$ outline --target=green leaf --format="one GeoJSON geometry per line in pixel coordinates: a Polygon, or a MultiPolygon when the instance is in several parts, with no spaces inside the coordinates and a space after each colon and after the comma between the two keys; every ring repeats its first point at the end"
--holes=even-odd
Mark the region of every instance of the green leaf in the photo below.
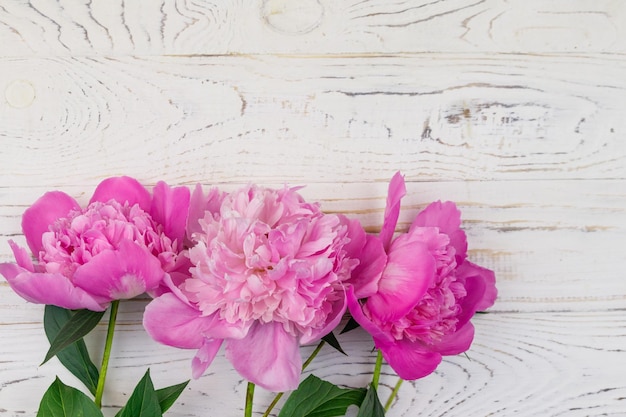
{"type": "Polygon", "coordinates": [[[360,327],[359,323],[353,318],[351,316],[350,318],[346,325],[340,333],[341,334],[343,334],[360,327]]]}
{"type": "Polygon", "coordinates": [[[322,338],[324,341],[337,350],[341,353],[347,356],[347,355],[341,347],[338,341],[333,332],[330,332],[330,333],[323,337],[322,338]]]}
{"type": "Polygon", "coordinates": [[[280,412],[279,417],[325,417],[344,416],[349,405],[360,405],[365,396],[366,389],[348,389],[340,388],[335,385],[320,379],[313,375],[309,375],[289,397],[280,412]]]}
{"type": "Polygon", "coordinates": [[[174,404],[176,400],[183,391],[188,384],[189,380],[180,384],[160,389],[156,391],[156,393],[160,407],[162,413],[164,413],[174,404]]]}
{"type": "Polygon", "coordinates": [[[116,415],[116,417],[162,417],[162,412],[158,397],[149,374],[149,370],[147,370],[144,376],[135,388],[127,403],[116,415]]]}
{"type": "MultiPolygon", "coordinates": [[[[95,395],[99,373],[97,368],[93,363],[90,358],[84,342],[81,338],[69,346],[59,351],[56,355],[60,362],[87,387],[92,394],[95,395]]],[[[69,321],[72,316],[72,311],[59,307],[50,305],[46,305],[44,315],[44,327],[47,338],[51,343],[59,333],[60,329],[69,321]]]]}
{"type": "Polygon", "coordinates": [[[41,401],[37,415],[37,417],[103,417],[102,413],[91,399],[90,399],[83,393],[75,388],[64,385],[57,377],[45,393],[41,401]]]}
{"type": "Polygon", "coordinates": [[[105,312],[96,312],[88,310],[77,310],[58,332],[51,344],[50,348],[47,353],[42,365],[61,351],[75,342],[82,339],[87,334],[98,324],[105,312]]]}
{"type": "Polygon", "coordinates": [[[380,401],[375,388],[370,385],[368,389],[364,399],[360,407],[358,412],[357,417],[384,417],[385,413],[384,409],[380,401]]]}

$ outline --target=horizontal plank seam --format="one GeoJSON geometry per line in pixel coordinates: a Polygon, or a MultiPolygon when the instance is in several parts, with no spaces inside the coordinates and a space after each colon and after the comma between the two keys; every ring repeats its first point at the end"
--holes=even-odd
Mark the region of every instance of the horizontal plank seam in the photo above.
{"type": "Polygon", "coordinates": [[[451,50],[436,50],[430,51],[426,50],[417,52],[394,51],[329,53],[241,53],[236,52],[211,54],[203,53],[164,53],[146,54],[124,53],[112,53],[108,51],[100,53],[78,54],[70,53],[48,54],[6,54],[0,55],[0,59],[6,58],[17,59],[38,58],[42,59],[70,57],[75,58],[114,58],[127,57],[140,59],[161,57],[174,58],[244,58],[269,57],[291,59],[322,59],[331,58],[356,59],[365,58],[369,59],[376,58],[380,59],[389,58],[418,57],[422,55],[451,55],[463,57],[488,55],[492,58],[517,56],[532,57],[566,57],[570,58],[609,57],[626,58],[626,53],[620,52],[582,52],[578,51],[542,52],[517,51],[507,52],[486,50],[462,52],[451,50]]]}

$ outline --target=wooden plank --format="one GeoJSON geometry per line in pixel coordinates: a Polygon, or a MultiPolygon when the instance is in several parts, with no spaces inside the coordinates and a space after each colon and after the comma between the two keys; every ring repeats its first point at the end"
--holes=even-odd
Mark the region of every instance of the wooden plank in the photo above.
{"type": "Polygon", "coordinates": [[[531,179],[626,178],[626,149],[618,138],[626,132],[626,77],[626,59],[604,55],[560,56],[424,54],[407,56],[302,58],[296,57],[20,58],[6,59],[0,69],[6,100],[0,102],[0,184],[29,186],[89,184],[104,176],[124,173],[155,181],[164,176],[177,181],[256,181],[348,182],[387,179],[399,168],[411,177],[423,180],[527,180],[531,179]]]}
{"type": "MultiPolygon", "coordinates": [[[[92,0],[88,2],[5,0],[0,11],[0,262],[12,261],[7,239],[23,242],[19,224],[22,211],[45,191],[59,187],[85,203],[96,183],[108,175],[130,174],[151,185],[162,178],[174,184],[214,183],[230,190],[249,180],[271,186],[309,184],[301,191],[307,199],[321,201],[323,209],[359,218],[370,233],[380,231],[388,179],[400,168],[409,181],[398,230],[405,230],[417,211],[436,198],[458,201],[470,242],[470,259],[497,271],[499,298],[489,314],[476,317],[477,338],[468,356],[448,357],[432,377],[404,385],[390,416],[559,415],[623,415],[626,409],[622,364],[626,347],[626,289],[621,271],[626,252],[626,148],[622,139],[626,133],[626,3],[613,1],[467,0],[430,1],[326,0],[227,2],[92,0]]],[[[70,384],[79,385],[54,361],[38,368],[47,346],[41,324],[42,306],[25,303],[4,282],[0,283],[0,416],[34,415],[41,395],[57,373],[70,384]]],[[[168,348],[149,341],[140,324],[146,300],[123,302],[105,403],[105,415],[112,417],[149,366],[158,388],[189,377],[192,352],[168,348]]],[[[206,377],[192,382],[168,416],[241,415],[246,385],[220,353],[206,377]]],[[[325,348],[310,371],[341,385],[366,386],[374,360],[368,335],[357,331],[339,338],[350,355],[347,359],[325,348]]],[[[102,324],[87,340],[95,359],[100,357],[105,328],[102,324]]],[[[386,398],[395,379],[385,366],[380,397],[386,398]]],[[[256,410],[261,411],[272,395],[258,389],[256,410]]]]}
{"type": "MultiPolygon", "coordinates": [[[[446,358],[435,374],[421,380],[404,384],[389,415],[412,417],[418,413],[425,416],[513,415],[530,416],[587,416],[594,413],[618,415],[626,410],[626,391],[621,366],[626,345],[624,311],[590,313],[496,313],[477,316],[474,320],[477,329],[474,343],[468,354],[469,359],[462,355],[446,358]]],[[[177,383],[190,376],[190,362],[193,352],[161,346],[151,341],[140,326],[137,314],[123,310],[120,316],[124,322],[116,336],[105,398],[105,415],[110,416],[125,402],[134,385],[149,366],[157,387],[177,383]]],[[[38,367],[45,350],[45,342],[40,323],[15,325],[0,324],[3,342],[0,348],[0,415],[35,415],[37,399],[58,373],[67,384],[79,385],[54,360],[43,366],[38,367]]],[[[173,417],[208,415],[238,416],[242,414],[246,385],[220,353],[205,376],[192,382],[168,414],[173,417]]],[[[312,364],[309,372],[336,383],[351,386],[365,386],[370,380],[375,358],[370,338],[359,329],[338,338],[349,356],[345,357],[326,347],[312,364]]],[[[392,370],[384,365],[381,381],[380,397],[385,401],[395,380],[392,370]]],[[[269,393],[257,388],[255,410],[260,413],[273,397],[269,393]]],[[[88,341],[96,356],[105,332],[105,326],[101,325],[88,341]]],[[[4,303],[0,308],[2,316],[10,311],[4,303]]],[[[306,357],[312,348],[303,348],[302,352],[306,357]]]]}
{"type": "MultiPolygon", "coordinates": [[[[626,256],[626,248],[620,243],[626,241],[626,180],[588,181],[531,181],[408,183],[408,196],[404,199],[398,231],[406,230],[414,217],[427,203],[440,199],[456,201],[463,213],[464,226],[468,235],[471,260],[496,271],[500,295],[493,311],[591,311],[626,308],[626,292],[621,265],[626,256]]],[[[320,201],[324,211],[341,213],[359,219],[369,232],[378,232],[381,228],[387,186],[386,182],[344,184],[310,184],[300,191],[309,201],[320,201]]],[[[38,188],[0,188],[0,262],[13,261],[7,242],[9,238],[24,243],[20,228],[20,218],[24,209],[48,189],[38,188]]],[[[92,187],[76,187],[62,188],[85,204],[89,198],[92,187]]],[[[9,291],[6,282],[0,285],[1,299],[5,300],[9,291]]],[[[236,184],[226,184],[224,190],[233,190],[236,184]]]]}
{"type": "Polygon", "coordinates": [[[380,0],[301,0],[295,3],[284,0],[258,0],[251,2],[199,2],[168,0],[144,2],[137,0],[95,0],[87,2],[5,0],[0,8],[0,56],[49,55],[148,55],[165,54],[180,55],[203,54],[275,53],[322,54],[328,53],[417,52],[433,51],[462,52],[490,51],[495,52],[626,52],[626,6],[621,2],[602,0],[592,2],[581,0],[547,2],[539,0],[454,0],[442,1],[422,0],[390,1],[380,0]]]}

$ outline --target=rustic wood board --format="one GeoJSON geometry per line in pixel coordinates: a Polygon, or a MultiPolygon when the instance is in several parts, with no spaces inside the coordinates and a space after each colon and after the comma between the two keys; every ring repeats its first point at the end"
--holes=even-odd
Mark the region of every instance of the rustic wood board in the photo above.
{"type": "MultiPolygon", "coordinates": [[[[626,415],[626,320],[626,283],[622,266],[626,257],[626,5],[622,1],[458,0],[314,0],[286,1],[92,0],[85,2],[42,0],[4,0],[0,6],[0,262],[12,261],[8,239],[22,243],[20,214],[45,191],[58,188],[86,203],[95,185],[106,176],[131,174],[149,186],[162,179],[174,184],[220,185],[229,191],[252,181],[269,186],[306,185],[301,192],[307,199],[319,201],[325,210],[357,217],[372,234],[381,228],[388,179],[400,169],[409,183],[397,231],[405,230],[417,212],[433,200],[454,200],[461,208],[472,260],[497,272],[499,298],[489,314],[476,316],[476,339],[467,356],[447,357],[435,374],[403,386],[389,416],[559,416],[626,415]]],[[[35,416],[40,396],[58,373],[67,384],[77,382],[54,360],[40,367],[47,345],[41,324],[43,307],[26,303],[0,281],[0,417],[35,416]]],[[[106,416],[114,416],[148,366],[158,388],[189,377],[192,353],[152,343],[140,325],[145,299],[123,303],[105,403],[106,416]]],[[[241,416],[246,385],[221,354],[205,376],[190,383],[170,417],[241,416]]],[[[325,349],[309,371],[337,383],[362,387],[370,380],[374,359],[367,334],[357,330],[340,338],[349,354],[347,358],[325,349]]],[[[104,324],[87,341],[95,357],[101,354],[104,324]]],[[[395,382],[390,368],[383,370],[381,397],[386,398],[395,382]]],[[[259,417],[272,394],[258,389],[256,410],[259,417]]]]}

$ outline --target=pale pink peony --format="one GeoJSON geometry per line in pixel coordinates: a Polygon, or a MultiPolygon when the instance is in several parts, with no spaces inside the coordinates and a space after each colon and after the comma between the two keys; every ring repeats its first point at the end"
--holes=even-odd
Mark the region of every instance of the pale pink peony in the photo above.
{"type": "MultiPolygon", "coordinates": [[[[272,391],[285,391],[297,388],[302,364],[298,346],[320,339],[336,327],[346,309],[346,287],[358,261],[353,254],[363,250],[368,240],[359,223],[341,216],[321,213],[319,205],[307,203],[292,187],[276,190],[251,185],[227,195],[212,190],[205,198],[198,187],[194,193],[190,210],[189,237],[197,244],[189,250],[192,265],[190,279],[172,287],[172,292],[158,297],[147,306],[144,317],[144,326],[155,340],[174,347],[200,349],[192,362],[193,376],[197,378],[207,369],[224,341],[226,356],[241,375],[250,381],[272,391]]],[[[371,273],[365,271],[356,291],[366,287],[371,273]]]]}
{"type": "Polygon", "coordinates": [[[181,254],[189,202],[189,190],[182,187],[172,189],[162,182],[155,187],[153,196],[134,179],[127,177],[108,178],[99,184],[88,206],[82,209],[70,195],[57,191],[46,193],[24,212],[22,227],[27,242],[37,261],[34,265],[27,251],[10,240],[17,264],[0,263],[0,271],[16,293],[31,302],[54,305],[70,309],[88,309],[102,312],[112,300],[132,298],[147,291],[160,293],[159,287],[166,276],[183,274],[188,263],[181,254]]]}
{"type": "MultiPolygon", "coordinates": [[[[476,311],[483,310],[493,305],[497,294],[494,272],[473,264],[466,259],[467,245],[465,234],[461,228],[460,212],[452,202],[434,202],[417,216],[407,233],[400,234],[396,239],[392,240],[400,209],[400,200],[406,193],[403,177],[398,172],[390,183],[384,222],[380,235],[381,242],[387,254],[387,259],[377,292],[364,299],[351,291],[348,296],[348,304],[350,312],[357,322],[372,335],[376,346],[382,353],[385,359],[402,379],[411,380],[423,377],[433,372],[441,361],[443,355],[459,354],[469,349],[474,336],[474,326],[469,321],[476,311]]],[[[365,264],[370,260],[361,258],[365,264]]]]}

